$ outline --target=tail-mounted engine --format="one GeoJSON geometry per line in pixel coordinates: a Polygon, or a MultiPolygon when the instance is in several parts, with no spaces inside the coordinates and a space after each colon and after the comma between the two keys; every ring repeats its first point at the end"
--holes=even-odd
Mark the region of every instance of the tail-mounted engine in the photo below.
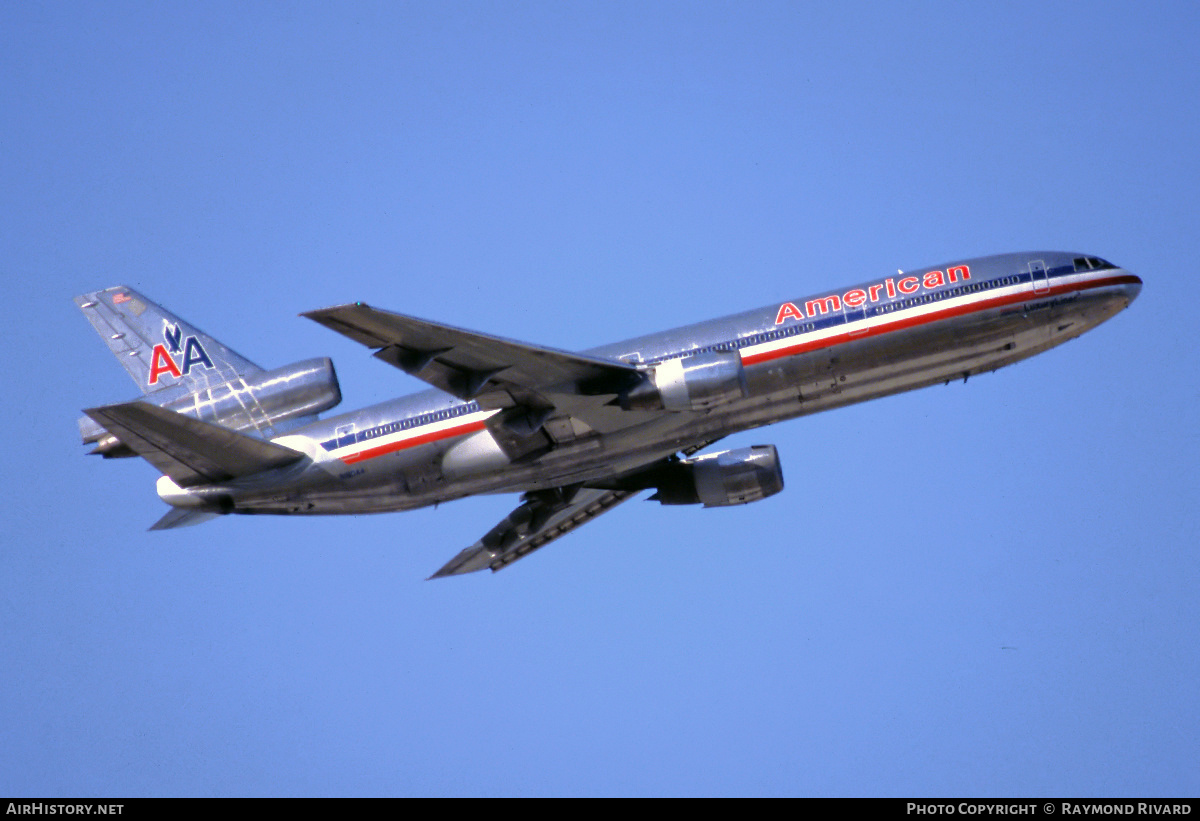
{"type": "MultiPolygon", "coordinates": [[[[199,408],[199,418],[238,430],[269,424],[275,425],[318,413],[336,406],[341,400],[340,389],[331,359],[314,358],[269,371],[247,380],[236,380],[189,396],[184,402],[199,408]]],[[[184,410],[167,405],[172,410],[184,410]]]]}
{"type": "MultiPolygon", "coordinates": [[[[333,408],[341,401],[340,387],[330,358],[316,358],[295,363],[246,378],[238,378],[192,393],[186,393],[161,403],[162,407],[238,431],[263,431],[333,408]]],[[[110,457],[133,456],[132,452],[93,420],[86,418],[79,420],[84,443],[97,442],[97,447],[91,452],[110,457]]]]}
{"type": "Polygon", "coordinates": [[[669,505],[702,503],[705,507],[737,505],[757,501],[778,493],[784,488],[784,482],[776,448],[772,445],[757,445],[678,461],[669,465],[655,479],[658,492],[650,498],[669,505]]]}
{"type": "Polygon", "coordinates": [[[647,372],[643,380],[620,396],[620,405],[627,410],[701,411],[747,397],[745,374],[739,351],[713,350],[662,362],[647,372]]]}

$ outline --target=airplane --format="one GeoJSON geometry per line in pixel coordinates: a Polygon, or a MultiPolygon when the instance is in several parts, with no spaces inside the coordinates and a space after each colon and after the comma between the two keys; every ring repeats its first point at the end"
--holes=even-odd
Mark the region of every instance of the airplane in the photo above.
{"type": "Polygon", "coordinates": [[[302,314],[374,350],[374,356],[433,388],[328,419],[318,416],[341,402],[340,387],[330,358],[317,358],[266,371],[125,285],[85,294],[74,300],[143,392],[141,399],[86,409],[79,423],[83,441],[105,458],[141,456],[160,472],[158,496],[173,507],[151,530],[197,524],[222,514],[352,514],[409,510],[478,494],[521,493],[517,508],[475,543],[459,552],[430,579],[505,567],[642,492],[664,505],[734,506],[768,498],[784,489],[781,462],[773,444],[699,453],[732,433],[998,369],[1071,340],[1124,310],[1140,294],[1142,279],[1096,256],[1047,251],[989,256],[875,277],[866,283],[574,353],[497,337],[352,303],[302,314]]]}

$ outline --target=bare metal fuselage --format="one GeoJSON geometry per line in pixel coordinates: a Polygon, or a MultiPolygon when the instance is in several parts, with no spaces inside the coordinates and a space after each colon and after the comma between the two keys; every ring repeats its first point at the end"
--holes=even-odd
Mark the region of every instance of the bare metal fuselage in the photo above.
{"type": "Polygon", "coordinates": [[[594,349],[586,354],[650,369],[706,349],[737,350],[744,368],[746,397],[702,411],[648,411],[618,407],[588,416],[591,424],[560,417],[551,430],[553,447],[531,459],[509,458],[486,422],[496,411],[432,390],[323,420],[271,440],[307,455],[306,461],[206,488],[181,488],[165,476],[159,483],[160,496],[175,506],[202,508],[221,498],[224,512],[287,514],[339,514],[406,510],[475,494],[525,491],[579,485],[606,487],[644,466],[740,431],[997,369],[1070,340],[1115,315],[1137,297],[1140,279],[1115,266],[1100,267],[1074,254],[1045,252],[989,257],[877,279],[860,286],[594,349]]]}

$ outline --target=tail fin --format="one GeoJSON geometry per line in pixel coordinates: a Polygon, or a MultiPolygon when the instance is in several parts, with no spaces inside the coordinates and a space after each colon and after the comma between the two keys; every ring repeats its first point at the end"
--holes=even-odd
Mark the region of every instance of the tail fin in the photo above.
{"type": "MultiPolygon", "coordinates": [[[[342,399],[331,361],[325,358],[311,359],[267,371],[125,285],[76,296],[74,300],[149,402],[214,424],[261,437],[270,437],[315,420],[320,412],[336,406],[342,399]]],[[[107,457],[135,455],[95,419],[85,417],[79,423],[82,442],[97,444],[93,452],[107,457]]]]}
{"type": "Polygon", "coordinates": [[[263,372],[261,368],[180,318],[175,316],[127,286],[118,286],[78,296],[74,300],[143,393],[147,395],[171,388],[181,388],[181,393],[194,393],[242,377],[248,377],[263,372]]]}

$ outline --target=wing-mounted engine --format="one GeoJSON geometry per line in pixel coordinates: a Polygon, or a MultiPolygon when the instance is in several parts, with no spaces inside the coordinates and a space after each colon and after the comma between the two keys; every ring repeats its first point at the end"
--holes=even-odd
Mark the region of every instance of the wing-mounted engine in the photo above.
{"type": "MultiPolygon", "coordinates": [[[[161,407],[236,431],[266,433],[332,408],[341,401],[340,387],[330,358],[316,358],[241,377],[193,392],[179,394],[165,401],[154,401],[161,407]]],[[[84,443],[97,442],[93,452],[109,457],[133,456],[133,452],[92,419],[84,418],[79,422],[84,443]]]]}
{"type": "Polygon", "coordinates": [[[672,462],[657,470],[651,478],[658,490],[651,498],[667,505],[700,504],[710,507],[744,504],[760,500],[780,492],[785,487],[776,447],[771,444],[746,447],[672,462]]]}
{"type": "Polygon", "coordinates": [[[712,350],[662,362],[646,373],[644,379],[619,397],[621,407],[628,410],[702,411],[747,397],[746,378],[739,351],[712,350]]]}

